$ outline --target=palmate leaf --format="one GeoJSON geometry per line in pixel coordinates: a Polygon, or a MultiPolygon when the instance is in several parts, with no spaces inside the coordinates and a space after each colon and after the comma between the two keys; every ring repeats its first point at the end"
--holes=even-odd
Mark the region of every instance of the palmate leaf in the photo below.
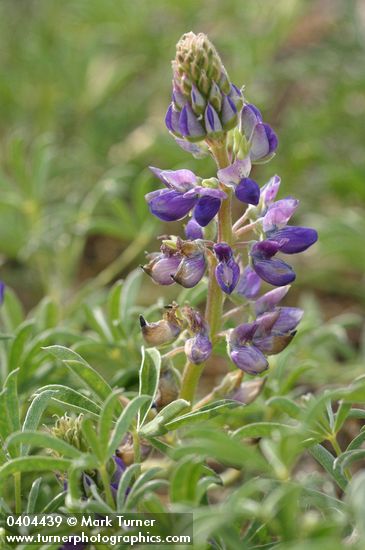
{"type": "Polygon", "coordinates": [[[103,400],[108,397],[112,390],[110,386],[98,372],[94,369],[77,353],[63,346],[55,345],[43,348],[48,352],[58,359],[60,359],[77,377],[80,380],[89,388],[97,398],[103,400]]]}

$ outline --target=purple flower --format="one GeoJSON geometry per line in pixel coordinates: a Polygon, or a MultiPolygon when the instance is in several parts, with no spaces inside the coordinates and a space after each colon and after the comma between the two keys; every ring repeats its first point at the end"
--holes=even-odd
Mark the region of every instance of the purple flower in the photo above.
{"type": "Polygon", "coordinates": [[[212,350],[212,344],[208,336],[202,333],[198,333],[198,334],[191,338],[185,341],[185,353],[190,362],[194,364],[200,364],[207,360],[211,354],[212,350]]]}
{"type": "Polygon", "coordinates": [[[204,118],[206,130],[208,135],[216,135],[222,132],[223,128],[220,120],[218,114],[212,105],[209,102],[205,111],[204,118]]]}
{"type": "Polygon", "coordinates": [[[249,204],[258,205],[260,197],[260,192],[258,184],[253,180],[249,178],[243,178],[239,183],[235,189],[236,198],[242,202],[249,204]]]}
{"type": "Polygon", "coordinates": [[[194,173],[189,170],[162,170],[151,167],[152,172],[166,185],[167,189],[161,189],[148,193],[145,197],[150,209],[151,213],[163,221],[176,221],[182,219],[193,209],[194,217],[199,224],[204,227],[212,220],[219,210],[222,200],[226,198],[226,194],[217,188],[203,187],[197,184],[201,181],[194,173]]]}
{"type": "Polygon", "coordinates": [[[182,260],[182,256],[179,252],[173,253],[167,253],[163,252],[158,254],[148,255],[151,259],[149,263],[141,267],[157,284],[167,286],[174,283],[172,276],[177,270],[182,260]]]}
{"type": "Polygon", "coordinates": [[[186,104],[182,110],[180,114],[179,123],[179,130],[181,135],[185,138],[192,141],[201,141],[205,137],[206,133],[204,127],[198,119],[198,117],[194,112],[192,108],[189,104],[186,104]]]}
{"type": "Polygon", "coordinates": [[[237,122],[237,107],[235,102],[233,98],[229,96],[223,94],[222,99],[222,103],[221,118],[223,129],[226,131],[236,126],[237,122]]]}
{"type": "Polygon", "coordinates": [[[272,240],[263,240],[265,241],[256,242],[251,249],[250,255],[251,255],[253,268],[260,278],[269,283],[275,286],[284,286],[294,281],[296,276],[294,271],[291,266],[282,260],[273,257],[281,248],[285,244],[281,241],[279,242],[272,240]]]}
{"type": "Polygon", "coordinates": [[[273,155],[278,145],[278,142],[276,134],[268,124],[263,123],[261,114],[258,108],[251,104],[245,104],[241,112],[240,127],[241,132],[245,135],[250,147],[250,157],[253,162],[269,160],[273,155]]]}
{"type": "Polygon", "coordinates": [[[255,307],[256,315],[260,315],[266,312],[274,310],[277,305],[286,295],[290,289],[290,285],[279,287],[266,293],[260,297],[255,301],[255,307]]]}
{"type": "Polygon", "coordinates": [[[173,104],[170,104],[170,105],[166,113],[165,119],[165,123],[168,130],[176,136],[181,136],[179,123],[180,119],[180,111],[179,111],[175,108],[173,104]]]}
{"type": "Polygon", "coordinates": [[[218,263],[215,270],[215,274],[218,284],[225,293],[231,294],[238,282],[240,274],[239,266],[233,257],[233,253],[231,247],[226,243],[218,243],[214,245],[214,251],[218,259],[218,263]]]}
{"type": "Polygon", "coordinates": [[[186,198],[194,197],[196,204],[193,213],[195,220],[203,227],[209,224],[218,212],[220,208],[222,200],[226,198],[226,194],[222,191],[218,189],[206,187],[196,186],[185,194],[186,198]]]}
{"type": "Polygon", "coordinates": [[[281,182],[281,178],[275,174],[261,189],[262,213],[264,215],[269,207],[274,201],[279,190],[281,182]]]}
{"type": "Polygon", "coordinates": [[[184,241],[178,239],[174,248],[170,248],[167,244],[162,245],[161,249],[161,253],[156,253],[148,256],[151,258],[149,263],[141,267],[157,284],[166,285],[172,284],[176,282],[186,288],[190,288],[196,285],[202,278],[206,270],[205,247],[197,241],[184,241]]]}
{"type": "Polygon", "coordinates": [[[199,283],[203,276],[207,267],[207,266],[204,254],[200,253],[189,257],[185,257],[180,264],[178,269],[174,275],[171,275],[174,281],[185,288],[191,288],[199,283]]]}
{"type": "Polygon", "coordinates": [[[243,98],[241,90],[236,86],[232,83],[231,86],[228,96],[234,104],[238,112],[242,109],[243,103],[243,98]]]}
{"type": "Polygon", "coordinates": [[[257,161],[261,161],[268,160],[272,157],[277,148],[278,144],[278,140],[276,134],[268,124],[258,123],[255,127],[252,134],[250,141],[250,157],[253,162],[257,161]]]}
{"type": "Polygon", "coordinates": [[[262,116],[260,111],[255,105],[246,103],[243,108],[241,113],[240,122],[240,130],[245,136],[247,140],[250,140],[253,131],[257,124],[262,122],[262,116]]]}
{"type": "Polygon", "coordinates": [[[258,374],[264,371],[268,368],[268,362],[264,354],[256,346],[252,344],[252,339],[254,334],[258,327],[257,323],[249,323],[240,325],[232,331],[229,340],[229,354],[231,359],[236,366],[248,374],[258,374]]]}
{"type": "Polygon", "coordinates": [[[188,323],[189,330],[194,336],[185,341],[185,353],[189,361],[194,364],[200,364],[207,360],[211,354],[212,350],[212,344],[209,337],[209,328],[207,323],[199,311],[188,306],[184,306],[183,313],[188,323]]]}
{"type": "Polygon", "coordinates": [[[289,220],[296,210],[299,204],[299,200],[289,197],[288,198],[282,199],[275,202],[269,207],[263,219],[263,229],[265,233],[285,227],[289,220]]]}
{"type": "Polygon", "coordinates": [[[258,326],[253,338],[254,345],[264,353],[268,355],[273,355],[279,353],[287,347],[296,334],[295,330],[303,315],[303,311],[298,308],[284,307],[282,308],[277,308],[273,311],[264,314],[257,318],[256,322],[258,326]]]}
{"type": "Polygon", "coordinates": [[[248,299],[253,299],[258,293],[260,289],[261,285],[261,279],[251,267],[247,266],[244,270],[240,277],[237,285],[235,291],[240,295],[244,296],[248,299]]]}
{"type": "Polygon", "coordinates": [[[218,178],[225,185],[233,187],[236,195],[237,199],[244,203],[256,205],[259,203],[260,195],[260,190],[258,184],[253,180],[247,177],[251,169],[251,163],[249,158],[242,160],[236,160],[232,165],[218,171],[218,178]]]}
{"type": "Polygon", "coordinates": [[[197,201],[193,198],[188,198],[184,197],[184,194],[173,190],[164,189],[154,191],[147,194],[146,197],[151,213],[160,219],[167,222],[183,219],[190,211],[194,206],[197,201]]]}
{"type": "Polygon", "coordinates": [[[202,228],[195,219],[195,218],[192,217],[185,226],[185,232],[186,238],[190,240],[201,239],[204,237],[202,228]]]}
{"type": "Polygon", "coordinates": [[[293,254],[303,252],[318,240],[318,235],[315,229],[305,227],[289,226],[276,231],[268,232],[269,239],[283,242],[280,251],[286,254],[293,254]]]}

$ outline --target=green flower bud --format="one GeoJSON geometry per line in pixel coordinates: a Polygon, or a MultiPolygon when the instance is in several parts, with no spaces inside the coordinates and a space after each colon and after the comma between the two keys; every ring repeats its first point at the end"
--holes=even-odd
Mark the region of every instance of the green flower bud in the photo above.
{"type": "MultiPolygon", "coordinates": [[[[82,433],[81,428],[81,424],[83,419],[83,415],[81,414],[76,417],[71,417],[66,414],[64,416],[58,417],[54,426],[55,427],[50,428],[50,433],[54,436],[68,443],[83,452],[87,452],[89,450],[89,446],[82,433]]],[[[55,450],[51,452],[55,455],[55,450]]]]}

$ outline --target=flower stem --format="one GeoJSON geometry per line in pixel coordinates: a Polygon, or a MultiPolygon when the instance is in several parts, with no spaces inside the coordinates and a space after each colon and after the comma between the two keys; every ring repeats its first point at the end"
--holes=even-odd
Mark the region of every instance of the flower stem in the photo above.
{"type": "MultiPolygon", "coordinates": [[[[215,274],[216,260],[212,254],[209,259],[209,279],[205,318],[210,328],[210,334],[213,345],[215,338],[221,327],[223,306],[224,302],[224,295],[216,280],[215,274]]],[[[226,242],[231,245],[233,240],[232,229],[232,193],[231,189],[220,183],[220,188],[226,193],[227,197],[222,203],[218,215],[218,242],[226,242]]],[[[205,363],[197,365],[188,362],[185,367],[183,375],[180,396],[188,401],[192,404],[200,377],[204,369],[205,363]]],[[[226,143],[226,139],[218,142],[209,142],[210,148],[213,156],[219,169],[227,167],[230,163],[226,143]]]]}

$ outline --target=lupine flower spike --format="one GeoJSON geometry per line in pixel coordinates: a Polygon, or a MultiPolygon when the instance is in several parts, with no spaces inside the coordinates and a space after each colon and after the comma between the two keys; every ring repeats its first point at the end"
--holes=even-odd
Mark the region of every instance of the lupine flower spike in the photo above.
{"type": "MultiPolygon", "coordinates": [[[[141,316],[142,333],[147,345],[173,345],[172,353],[185,352],[187,363],[181,385],[181,397],[191,399],[203,365],[213,352],[215,343],[225,334],[227,341],[228,357],[236,367],[250,375],[259,375],[269,368],[269,356],[282,352],[294,337],[303,313],[299,308],[278,305],[287,294],[296,277],[295,269],[280,256],[302,253],[315,243],[318,235],[314,229],[288,224],[299,208],[299,201],[292,196],[277,199],[281,183],[280,177],[274,174],[265,185],[259,185],[259,174],[251,175],[252,165],[270,161],[278,150],[277,134],[265,121],[260,109],[243,96],[242,89],[232,83],[217,51],[205,35],[191,32],[183,35],[177,45],[175,58],[173,62],[172,97],[165,119],[167,128],[182,149],[197,158],[210,154],[218,165],[211,178],[205,179],[188,169],[151,168],[152,173],[165,186],[147,194],[146,199],[150,212],[166,224],[184,219],[185,240],[171,235],[162,241],[160,251],[149,255],[143,269],[158,285],[169,286],[175,283],[189,289],[205,281],[208,286],[206,315],[187,304],[174,305],[159,322],[149,323],[141,316]],[[243,212],[233,224],[231,217],[233,200],[243,212]],[[226,328],[222,320],[237,317],[237,326],[226,328]],[[260,290],[264,282],[277,288],[260,290]],[[235,305],[229,311],[229,301],[235,305]],[[241,240],[246,233],[249,240],[241,240]]],[[[254,400],[263,387],[263,381],[245,382],[230,392],[230,398],[246,404],[254,400]]]]}

